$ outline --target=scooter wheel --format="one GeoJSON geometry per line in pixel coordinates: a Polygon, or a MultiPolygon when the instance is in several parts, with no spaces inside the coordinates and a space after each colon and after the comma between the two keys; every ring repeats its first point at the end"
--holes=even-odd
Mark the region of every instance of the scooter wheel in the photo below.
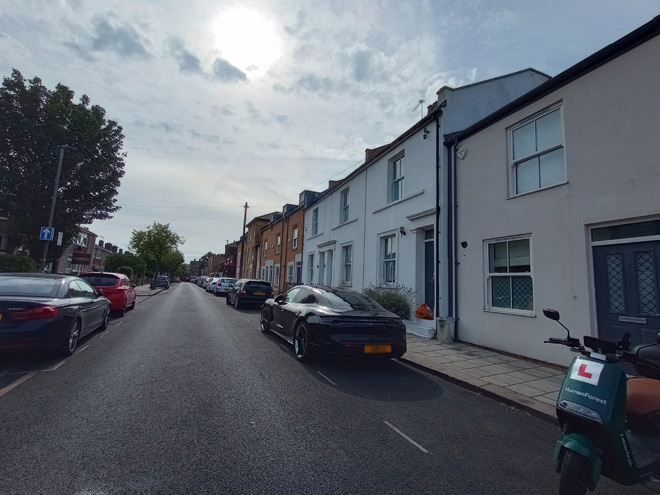
{"type": "Polygon", "coordinates": [[[560,475],[559,495],[585,495],[588,487],[588,480],[589,464],[588,459],[570,450],[566,450],[564,454],[560,475]]]}

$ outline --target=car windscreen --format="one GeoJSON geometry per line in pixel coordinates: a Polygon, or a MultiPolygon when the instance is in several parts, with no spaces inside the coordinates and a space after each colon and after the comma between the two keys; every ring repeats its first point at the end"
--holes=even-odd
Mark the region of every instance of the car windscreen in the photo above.
{"type": "Polygon", "coordinates": [[[249,289],[253,291],[272,291],[272,289],[270,283],[266,282],[247,282],[245,285],[244,289],[249,289]]]}
{"type": "Polygon", "coordinates": [[[220,283],[226,284],[232,284],[236,283],[236,279],[222,279],[221,278],[220,283]]]}
{"type": "Polygon", "coordinates": [[[358,311],[364,311],[375,312],[386,311],[379,303],[362,293],[354,291],[337,290],[333,292],[323,292],[323,296],[331,308],[340,311],[349,311],[353,310],[358,311]]]}
{"type": "Polygon", "coordinates": [[[59,291],[62,285],[60,279],[20,277],[0,277],[0,296],[25,296],[48,297],[57,297],[59,291]]]}
{"type": "Polygon", "coordinates": [[[93,274],[87,275],[83,274],[79,276],[92,286],[113,286],[117,284],[118,278],[117,276],[108,274],[93,274]]]}

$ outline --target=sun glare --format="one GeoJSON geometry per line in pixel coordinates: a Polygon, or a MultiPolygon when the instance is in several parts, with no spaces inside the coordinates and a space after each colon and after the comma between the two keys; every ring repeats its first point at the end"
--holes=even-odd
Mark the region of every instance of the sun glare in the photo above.
{"type": "Polygon", "coordinates": [[[218,16],[212,24],[212,29],[215,42],[215,47],[220,53],[220,57],[246,73],[248,78],[253,79],[263,76],[273,63],[279,58],[281,51],[281,43],[277,32],[275,23],[258,11],[244,8],[235,8],[222,13],[218,16]]]}

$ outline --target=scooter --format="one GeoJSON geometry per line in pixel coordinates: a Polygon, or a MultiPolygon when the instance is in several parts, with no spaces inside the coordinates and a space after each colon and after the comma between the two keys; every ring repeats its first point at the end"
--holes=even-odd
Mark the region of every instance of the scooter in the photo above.
{"type": "Polygon", "coordinates": [[[654,480],[660,475],[660,333],[657,343],[637,346],[630,352],[629,333],[616,343],[589,336],[584,337],[584,345],[576,338],[572,338],[568,329],[560,321],[559,312],[546,308],[542,311],[546,317],[559,323],[567,332],[566,339],[550,338],[545,343],[565,345],[578,355],[574,358],[561,387],[556,404],[557,416],[562,430],[554,451],[555,470],[560,474],[559,495],[584,495],[587,490],[594,491],[601,474],[622,485],[634,485],[654,480]],[[627,371],[632,372],[631,366],[639,376],[628,376],[627,371]]]}

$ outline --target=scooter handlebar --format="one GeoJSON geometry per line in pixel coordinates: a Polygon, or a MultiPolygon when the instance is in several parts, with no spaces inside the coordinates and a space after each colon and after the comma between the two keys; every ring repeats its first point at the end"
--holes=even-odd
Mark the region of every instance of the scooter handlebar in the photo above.
{"type": "Polygon", "coordinates": [[[567,343],[567,341],[563,339],[551,337],[545,342],[547,343],[551,343],[562,344],[567,343]]]}

